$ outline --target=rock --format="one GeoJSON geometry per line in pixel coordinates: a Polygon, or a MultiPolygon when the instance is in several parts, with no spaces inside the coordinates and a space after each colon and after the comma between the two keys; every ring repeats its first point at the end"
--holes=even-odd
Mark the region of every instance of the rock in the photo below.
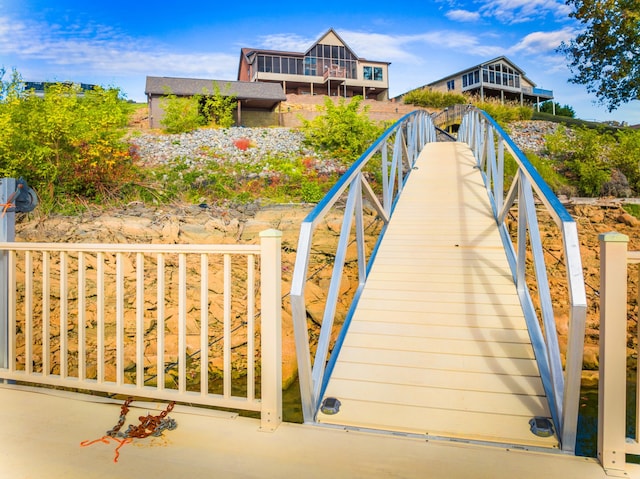
{"type": "Polygon", "coordinates": [[[631,227],[634,227],[640,224],[639,220],[633,216],[628,213],[623,213],[617,217],[617,222],[620,223],[624,224],[631,227]]]}

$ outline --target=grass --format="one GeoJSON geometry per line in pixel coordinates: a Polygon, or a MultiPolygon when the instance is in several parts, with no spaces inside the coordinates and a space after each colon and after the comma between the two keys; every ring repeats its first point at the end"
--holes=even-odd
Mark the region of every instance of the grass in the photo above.
{"type": "Polygon", "coordinates": [[[638,204],[625,204],[624,203],[623,208],[626,212],[639,219],[640,219],[640,205],[638,204]]]}

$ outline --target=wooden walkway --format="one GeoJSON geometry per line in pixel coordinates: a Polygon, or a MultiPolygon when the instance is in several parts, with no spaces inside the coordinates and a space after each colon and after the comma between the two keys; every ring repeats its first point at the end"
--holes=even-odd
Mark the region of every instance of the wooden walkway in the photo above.
{"type": "MultiPolygon", "coordinates": [[[[119,418],[121,401],[109,404],[94,396],[90,397],[75,393],[59,397],[14,387],[0,385],[0,425],[0,478],[15,479],[54,478],[77,479],[141,479],[212,478],[221,479],[319,478],[372,479],[400,478],[459,479],[477,478],[482,479],[539,479],[543,474],[546,479],[606,479],[605,472],[595,459],[555,453],[550,454],[442,441],[428,441],[389,435],[363,433],[308,425],[284,423],[274,432],[260,432],[260,421],[229,413],[177,406],[170,415],[179,425],[174,431],[165,431],[161,437],[136,440],[120,449],[118,462],[114,463],[116,444],[112,442],[80,447],[81,442],[101,437],[119,418]]],[[[127,424],[136,423],[138,415],[157,414],[167,404],[146,405],[134,403],[127,424]]],[[[627,478],[640,479],[640,466],[627,465],[627,478]]]]}
{"type": "Polygon", "coordinates": [[[379,250],[326,390],[325,397],[336,397],[342,405],[335,415],[317,413],[320,423],[523,446],[558,448],[557,437],[540,438],[530,431],[529,420],[535,416],[551,417],[522,311],[483,181],[470,149],[464,143],[429,143],[422,152],[403,192],[379,250]]]}

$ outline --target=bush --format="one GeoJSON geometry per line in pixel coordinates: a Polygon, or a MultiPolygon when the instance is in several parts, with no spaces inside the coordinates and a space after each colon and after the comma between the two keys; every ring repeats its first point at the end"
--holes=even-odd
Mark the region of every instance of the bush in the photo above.
{"type": "Polygon", "coordinates": [[[369,119],[367,114],[368,108],[364,107],[360,113],[359,111],[363,98],[355,95],[348,104],[344,98],[340,98],[338,104],[334,104],[330,97],[326,97],[324,107],[326,113],[317,117],[310,121],[303,119],[302,130],[305,136],[306,145],[328,152],[336,157],[349,162],[355,160],[385,131],[369,119]]]}
{"type": "MultiPolygon", "coordinates": [[[[47,87],[43,98],[31,92],[5,96],[0,102],[0,175],[4,177],[24,177],[37,192],[44,209],[58,207],[70,197],[91,201],[101,201],[119,196],[130,182],[136,181],[137,175],[129,147],[122,139],[130,110],[117,89],[104,89],[97,87],[80,95],[79,87],[67,84],[54,84],[47,87]]],[[[16,88],[4,86],[2,91],[16,91],[16,88]]]]}
{"type": "Polygon", "coordinates": [[[402,97],[405,104],[412,104],[418,106],[429,108],[441,109],[453,106],[459,104],[465,104],[469,103],[468,98],[461,94],[437,91],[430,88],[424,88],[411,91],[402,97]]]}
{"type": "Polygon", "coordinates": [[[161,100],[160,105],[164,112],[164,116],[160,123],[163,125],[165,132],[172,134],[190,132],[206,124],[206,120],[200,112],[200,100],[198,96],[188,97],[179,97],[168,92],[167,95],[161,100]]]}
{"type": "Polygon", "coordinates": [[[546,149],[551,158],[559,164],[561,169],[565,174],[576,186],[581,194],[588,196],[597,196],[602,194],[604,185],[611,180],[612,165],[608,158],[611,151],[614,146],[614,139],[611,134],[588,128],[576,128],[569,131],[561,125],[555,133],[546,136],[546,149]]]}

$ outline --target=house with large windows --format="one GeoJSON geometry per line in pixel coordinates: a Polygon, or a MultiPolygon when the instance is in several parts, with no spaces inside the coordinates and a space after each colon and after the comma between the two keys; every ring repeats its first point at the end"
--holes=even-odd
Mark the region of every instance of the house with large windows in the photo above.
{"type": "Polygon", "coordinates": [[[280,51],[246,48],[241,49],[237,81],[280,83],[286,95],[290,93],[304,95],[323,95],[349,97],[359,95],[367,99],[388,100],[388,70],[389,62],[373,61],[358,57],[333,29],[330,29],[305,52],[280,51]]]}
{"type": "Polygon", "coordinates": [[[430,83],[422,87],[440,91],[470,94],[478,96],[482,100],[489,98],[499,98],[503,103],[507,101],[513,101],[523,104],[536,104],[553,99],[553,91],[538,88],[535,83],[526,76],[524,71],[517,66],[505,56],[504,55],[445,77],[439,80],[430,83]]]}

